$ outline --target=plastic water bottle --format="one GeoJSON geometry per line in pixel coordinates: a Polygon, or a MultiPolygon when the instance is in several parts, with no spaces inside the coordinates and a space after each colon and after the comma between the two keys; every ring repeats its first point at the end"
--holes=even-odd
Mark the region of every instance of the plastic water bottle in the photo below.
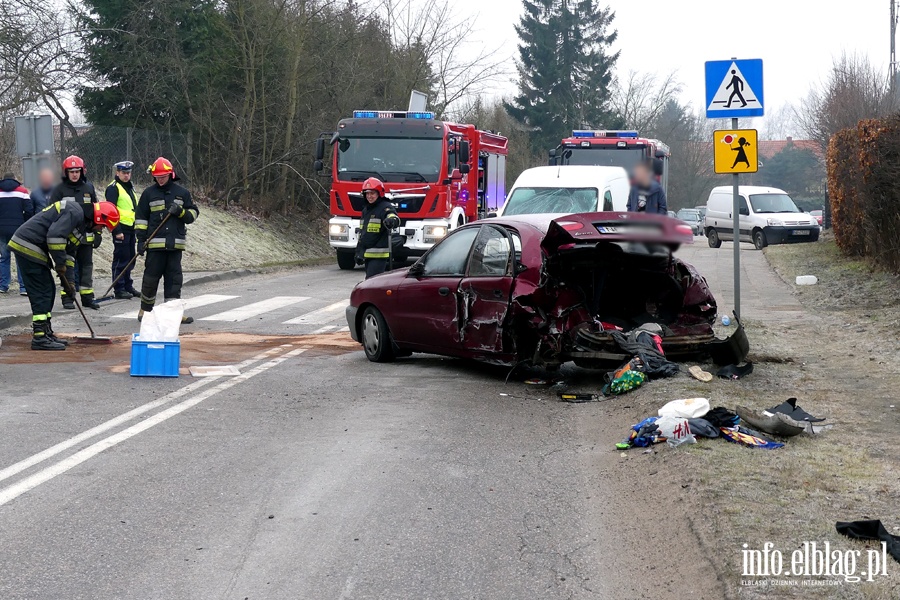
{"type": "Polygon", "coordinates": [[[725,326],[730,326],[731,322],[731,320],[727,315],[723,315],[721,319],[722,325],[725,326]]]}
{"type": "Polygon", "coordinates": [[[796,285],[816,285],[818,280],[816,276],[808,275],[802,276],[796,276],[796,285]]]}

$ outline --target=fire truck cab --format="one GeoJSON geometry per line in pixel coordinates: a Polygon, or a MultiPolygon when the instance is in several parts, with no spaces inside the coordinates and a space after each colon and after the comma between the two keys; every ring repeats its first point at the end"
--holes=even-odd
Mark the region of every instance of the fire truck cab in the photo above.
{"type": "Polygon", "coordinates": [[[353,269],[362,209],[365,201],[361,191],[362,184],[368,177],[376,177],[385,183],[387,197],[392,200],[402,224],[395,232],[394,257],[399,260],[421,255],[455,228],[482,217],[502,204],[505,198],[505,171],[508,139],[492,132],[478,130],[472,125],[458,124],[437,120],[433,112],[413,111],[354,111],[353,117],[339,121],[336,133],[323,134],[317,142],[315,169],[323,172],[326,143],[332,147],[329,236],[330,245],[337,250],[337,261],[340,269],[353,269]]]}
{"type": "Polygon", "coordinates": [[[574,130],[571,138],[565,138],[557,148],[549,151],[549,165],[582,165],[615,166],[623,167],[630,175],[635,165],[642,161],[653,160],[654,170],[663,189],[667,192],[668,173],[670,150],[668,146],[659,140],[640,137],[637,131],[617,130],[574,130]]]}

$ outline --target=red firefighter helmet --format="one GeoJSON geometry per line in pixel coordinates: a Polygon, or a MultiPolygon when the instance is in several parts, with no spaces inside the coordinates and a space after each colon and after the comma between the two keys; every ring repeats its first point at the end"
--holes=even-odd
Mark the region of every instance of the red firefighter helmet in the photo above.
{"type": "Polygon", "coordinates": [[[164,157],[158,157],[148,169],[148,171],[153,177],[171,175],[174,179],[175,175],[172,163],[164,157]]]}
{"type": "Polygon", "coordinates": [[[102,201],[94,205],[94,224],[103,226],[112,231],[118,224],[120,220],[120,214],[116,205],[107,201],[102,201]]]}
{"type": "Polygon", "coordinates": [[[81,169],[83,174],[85,173],[85,164],[82,158],[76,155],[71,155],[64,160],[62,165],[64,174],[67,170],[72,169],[81,169]]]}
{"type": "Polygon", "coordinates": [[[370,177],[364,182],[362,186],[362,191],[364,195],[366,191],[375,191],[379,194],[379,198],[385,195],[385,189],[384,185],[381,180],[375,177],[370,177]]]}

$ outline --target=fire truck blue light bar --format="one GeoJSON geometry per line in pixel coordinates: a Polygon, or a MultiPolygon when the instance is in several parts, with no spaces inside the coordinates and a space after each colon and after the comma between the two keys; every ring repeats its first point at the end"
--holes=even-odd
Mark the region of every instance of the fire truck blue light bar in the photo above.
{"type": "Polygon", "coordinates": [[[432,112],[419,112],[373,111],[365,111],[359,110],[353,112],[353,117],[363,119],[378,119],[405,118],[429,120],[433,120],[436,115],[432,112]]]}
{"type": "Polygon", "coordinates": [[[574,130],[572,137],[577,138],[638,138],[638,132],[629,130],[574,130]]]}

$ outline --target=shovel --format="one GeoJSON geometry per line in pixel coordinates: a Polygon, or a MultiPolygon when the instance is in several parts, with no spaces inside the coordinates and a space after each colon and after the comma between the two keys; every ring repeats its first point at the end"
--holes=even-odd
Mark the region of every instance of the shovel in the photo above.
{"type": "MultiPolygon", "coordinates": [[[[129,263],[124,267],[118,277],[116,277],[101,298],[98,299],[98,302],[106,301],[112,298],[109,294],[113,289],[116,283],[128,272],[130,268],[136,261],[140,254],[136,253],[129,263]]],[[[153,239],[159,231],[165,224],[172,214],[168,212],[159,225],[146,239],[144,243],[144,251],[152,238],[153,239]]]]}
{"type": "Polygon", "coordinates": [[[68,295],[72,298],[75,305],[78,309],[91,335],[90,337],[81,336],[73,338],[77,342],[103,344],[107,344],[111,343],[111,339],[106,337],[97,337],[88,320],[78,299],[75,291],[73,287],[66,277],[60,275],[60,280],[68,295]]]}

